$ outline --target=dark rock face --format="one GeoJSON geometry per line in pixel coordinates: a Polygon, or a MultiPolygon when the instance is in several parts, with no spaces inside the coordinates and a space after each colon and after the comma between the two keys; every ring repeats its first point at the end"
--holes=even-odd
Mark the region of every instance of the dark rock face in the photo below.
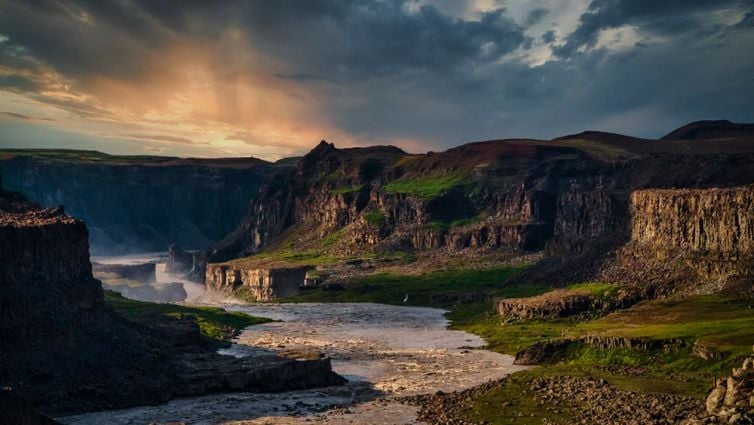
{"type": "Polygon", "coordinates": [[[46,341],[60,347],[66,347],[74,343],[76,327],[83,322],[98,320],[103,310],[103,294],[99,282],[93,279],[91,265],[89,261],[87,231],[83,222],[64,215],[61,209],[39,210],[28,204],[26,209],[17,208],[14,212],[0,211],[0,258],[2,262],[0,269],[0,340],[3,346],[14,350],[3,350],[4,354],[19,349],[31,349],[46,341]]]}
{"type": "MultiPolygon", "coordinates": [[[[102,287],[93,277],[89,260],[87,231],[83,222],[64,215],[61,209],[45,210],[24,202],[22,197],[0,192],[0,293],[0,387],[11,387],[15,396],[21,397],[44,412],[56,415],[163,402],[175,397],[199,395],[219,391],[274,391],[300,389],[343,383],[343,379],[332,372],[328,358],[288,359],[265,353],[250,359],[237,359],[217,354],[218,342],[202,336],[194,319],[190,317],[175,319],[158,314],[142,323],[127,320],[105,307],[102,287]]],[[[33,415],[22,408],[19,414],[27,423],[44,423],[42,415],[33,415]]]]}
{"type": "Polygon", "coordinates": [[[166,264],[166,272],[176,274],[183,274],[189,279],[198,282],[203,282],[207,262],[207,251],[202,251],[188,252],[179,246],[172,244],[168,250],[168,256],[166,264]]]}
{"type": "Polygon", "coordinates": [[[11,425],[60,425],[60,423],[46,416],[39,413],[25,400],[18,396],[11,389],[2,389],[0,392],[0,423],[11,425]]]}
{"type": "Polygon", "coordinates": [[[31,200],[46,206],[65,205],[70,213],[86,222],[89,228],[92,252],[97,255],[120,254],[134,252],[164,251],[172,243],[196,249],[208,248],[233,230],[242,219],[248,208],[250,201],[278,170],[286,166],[276,166],[253,158],[220,160],[181,160],[173,158],[114,159],[99,161],[64,159],[52,157],[40,158],[18,155],[0,161],[1,169],[6,189],[21,192],[31,200]]]}

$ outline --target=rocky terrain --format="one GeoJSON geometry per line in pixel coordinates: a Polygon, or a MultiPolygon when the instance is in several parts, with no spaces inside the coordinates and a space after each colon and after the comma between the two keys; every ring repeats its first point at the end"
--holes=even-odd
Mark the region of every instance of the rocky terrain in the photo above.
{"type": "Polygon", "coordinates": [[[92,268],[89,258],[87,230],[83,222],[65,215],[61,209],[41,209],[12,193],[0,192],[0,347],[0,386],[8,388],[43,412],[57,414],[163,402],[172,398],[224,391],[277,391],[340,384],[343,379],[332,372],[329,359],[295,354],[294,358],[285,358],[263,351],[252,360],[217,355],[218,342],[201,335],[195,319],[189,315],[173,319],[156,315],[149,321],[138,322],[126,319],[106,307],[100,283],[92,277],[92,268]]]}
{"type": "MultiPolygon", "coordinates": [[[[210,263],[249,256],[242,261],[229,263],[234,267],[254,270],[272,262],[277,267],[317,266],[325,275],[332,266],[360,258],[381,259],[397,254],[431,258],[461,256],[468,259],[491,251],[515,256],[535,252],[544,253],[545,259],[522,275],[522,281],[547,281],[564,284],[597,279],[621,282],[620,274],[630,269],[635,272],[625,277],[633,281],[648,280],[636,273],[659,275],[653,281],[671,282],[686,260],[679,259],[662,271],[655,267],[638,267],[640,260],[663,259],[656,248],[651,255],[636,255],[637,249],[647,249],[646,241],[680,250],[693,248],[695,255],[717,255],[698,270],[719,285],[750,274],[749,248],[737,242],[751,240],[750,192],[754,177],[754,138],[746,126],[722,122],[698,123],[656,141],[598,132],[586,132],[549,141],[527,140],[506,140],[471,143],[439,153],[412,155],[391,147],[339,149],[324,141],[255,198],[242,224],[215,247],[210,263]],[[694,222],[673,236],[668,232],[678,224],[694,222]],[[679,188],[688,191],[671,194],[663,191],[679,188]],[[720,210],[713,214],[709,208],[714,205],[720,210]]],[[[205,275],[213,289],[222,288],[215,272],[205,275]]]]}
{"type": "Polygon", "coordinates": [[[720,423],[739,424],[750,424],[754,422],[754,357],[745,359],[742,366],[733,370],[731,376],[724,378],[716,379],[714,387],[708,396],[705,402],[706,411],[684,422],[683,425],[699,425],[720,423]]]}

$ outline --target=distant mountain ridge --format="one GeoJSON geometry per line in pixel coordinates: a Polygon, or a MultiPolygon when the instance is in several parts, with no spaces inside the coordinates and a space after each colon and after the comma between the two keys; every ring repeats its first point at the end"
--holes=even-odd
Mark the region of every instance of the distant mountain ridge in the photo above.
{"type": "Polygon", "coordinates": [[[733,123],[727,120],[705,120],[692,122],[676,129],[659,139],[662,140],[703,140],[754,137],[754,124],[746,123],[733,123]]]}

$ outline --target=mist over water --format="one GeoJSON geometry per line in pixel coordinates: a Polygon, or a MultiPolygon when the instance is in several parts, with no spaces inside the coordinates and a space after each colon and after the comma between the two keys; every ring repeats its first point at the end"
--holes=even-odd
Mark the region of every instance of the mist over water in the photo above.
{"type": "Polygon", "coordinates": [[[167,252],[153,252],[118,256],[91,257],[94,268],[95,277],[101,280],[104,288],[115,291],[126,297],[142,301],[161,302],[204,302],[203,297],[204,289],[202,283],[187,279],[185,275],[166,272],[167,252]]]}

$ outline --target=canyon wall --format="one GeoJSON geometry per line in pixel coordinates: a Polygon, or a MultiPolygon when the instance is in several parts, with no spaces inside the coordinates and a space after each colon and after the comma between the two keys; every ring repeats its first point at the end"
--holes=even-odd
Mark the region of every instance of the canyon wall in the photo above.
{"type": "Polygon", "coordinates": [[[257,302],[269,301],[282,297],[292,296],[298,294],[300,288],[304,283],[307,271],[314,269],[308,266],[296,267],[273,267],[261,268],[251,267],[240,264],[228,263],[224,264],[207,264],[205,279],[205,290],[237,294],[247,300],[257,302]]]}
{"type": "Polygon", "coordinates": [[[6,158],[0,151],[0,169],[7,189],[23,193],[29,199],[46,207],[65,205],[68,212],[86,222],[89,229],[92,252],[96,255],[116,255],[133,252],[165,251],[172,242],[193,249],[206,249],[232,231],[247,213],[249,203],[276,172],[279,167],[252,158],[228,160],[181,160],[173,158],[107,157],[95,160],[53,157],[36,157],[17,154],[6,158]]]}
{"type": "Polygon", "coordinates": [[[0,269],[0,342],[6,354],[35,347],[52,345],[64,347],[73,343],[77,327],[87,322],[97,320],[103,309],[103,295],[99,282],[92,278],[86,227],[82,221],[64,215],[62,209],[39,210],[30,206],[24,210],[0,211],[0,258],[2,262],[0,269]]]}
{"type": "Polygon", "coordinates": [[[605,275],[614,280],[638,280],[675,283],[691,289],[706,291],[718,289],[731,282],[751,279],[754,275],[754,186],[717,189],[641,190],[631,194],[631,240],[617,252],[614,267],[607,268],[605,275]]]}
{"type": "Polygon", "coordinates": [[[740,188],[700,190],[644,190],[631,193],[631,240],[660,253],[667,251],[682,250],[687,252],[729,254],[739,256],[754,255],[754,187],[742,187],[740,188]]]}

